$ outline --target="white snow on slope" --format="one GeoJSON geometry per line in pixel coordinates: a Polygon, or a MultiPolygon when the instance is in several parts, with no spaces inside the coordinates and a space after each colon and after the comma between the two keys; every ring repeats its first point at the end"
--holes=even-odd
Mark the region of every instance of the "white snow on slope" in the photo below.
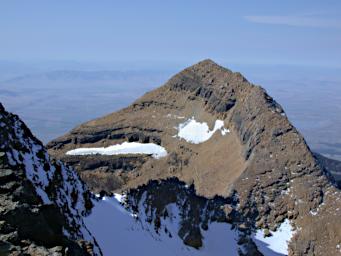
{"type": "Polygon", "coordinates": [[[125,142],[121,143],[123,144],[118,144],[107,147],[93,148],[80,148],[72,150],[65,153],[68,155],[91,155],[95,154],[106,155],[133,154],[147,154],[152,156],[157,159],[166,156],[167,152],[165,148],[156,144],[152,143],[125,142]]]}
{"type": "Polygon", "coordinates": [[[192,118],[183,123],[179,124],[178,128],[178,134],[173,137],[178,137],[184,139],[188,142],[192,143],[197,144],[204,142],[210,139],[216,131],[220,130],[223,136],[230,132],[228,129],[224,128],[224,121],[222,120],[216,120],[215,123],[213,130],[210,130],[207,123],[205,122],[202,123],[198,122],[192,116],[192,118]]]}
{"type": "Polygon", "coordinates": [[[260,252],[261,252],[266,256],[288,255],[288,243],[291,239],[294,234],[294,232],[290,223],[288,219],[286,219],[279,227],[275,232],[271,232],[272,235],[269,237],[264,237],[264,230],[259,230],[253,235],[253,239],[257,246],[260,252]]]}
{"type": "MultiPolygon", "coordinates": [[[[37,194],[42,200],[43,204],[55,204],[60,210],[65,217],[68,225],[73,230],[69,230],[63,227],[64,234],[72,239],[84,239],[94,244],[94,251],[95,255],[101,255],[99,248],[96,246],[94,238],[84,225],[83,218],[87,213],[84,196],[86,189],[76,172],[71,169],[66,167],[59,160],[53,165],[49,156],[43,145],[29,134],[24,135],[24,125],[17,116],[12,116],[13,122],[7,129],[13,128],[13,133],[8,133],[8,140],[3,143],[0,148],[5,148],[7,145],[10,149],[6,152],[9,164],[15,168],[24,168],[27,179],[31,182],[34,187],[37,194]],[[53,181],[59,183],[54,185],[54,192],[51,194],[51,187],[48,191],[48,188],[53,181]],[[56,174],[60,177],[56,178],[56,174]]],[[[0,114],[0,119],[5,117],[0,114]]]]}
{"type": "Polygon", "coordinates": [[[141,209],[137,220],[134,216],[122,206],[117,199],[123,198],[117,195],[113,197],[104,197],[101,201],[96,202],[91,214],[85,220],[86,224],[90,231],[96,238],[102,250],[104,255],[117,255],[134,256],[138,255],[163,256],[227,256],[237,256],[238,248],[237,241],[238,233],[231,229],[231,225],[224,223],[210,223],[208,231],[203,231],[204,241],[204,247],[199,250],[186,246],[177,234],[180,220],[179,208],[174,204],[168,205],[167,210],[169,213],[169,218],[162,220],[162,226],[159,233],[155,233],[154,226],[145,221],[145,213],[141,209]],[[167,226],[167,232],[164,230],[167,226]]]}

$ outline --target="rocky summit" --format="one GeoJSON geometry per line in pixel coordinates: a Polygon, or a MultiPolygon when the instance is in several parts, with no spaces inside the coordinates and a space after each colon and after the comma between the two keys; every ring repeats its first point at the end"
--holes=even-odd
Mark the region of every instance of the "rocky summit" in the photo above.
{"type": "MultiPolygon", "coordinates": [[[[328,172],[310,150],[302,136],[289,121],[282,107],[268,95],[264,89],[251,83],[239,73],[233,72],[216,64],[210,60],[205,60],[182,71],[174,76],[161,87],[146,94],[128,107],[119,111],[83,124],[48,144],[49,152],[54,156],[75,167],[83,179],[94,192],[104,191],[107,193],[140,190],[154,190],[154,186],[167,182],[170,178],[194,187],[196,195],[213,201],[216,197],[225,198],[220,207],[225,209],[225,220],[244,232],[244,237],[250,238],[255,230],[265,230],[265,237],[279,230],[281,224],[288,222],[291,227],[287,250],[288,255],[340,255],[341,239],[341,194],[329,177],[328,172]],[[130,143],[141,145],[153,144],[161,146],[168,153],[162,157],[154,157],[141,151],[130,151],[124,146],[130,143]]],[[[169,193],[154,193],[153,200],[160,202],[154,207],[162,207],[156,212],[163,212],[170,197],[175,197],[169,185],[169,193]]],[[[186,241],[187,236],[182,238],[187,243],[198,248],[202,245],[200,229],[194,232],[193,224],[189,232],[197,233],[186,241]]],[[[267,254],[259,247],[258,253],[267,254]]]]}
{"type": "MultiPolygon", "coordinates": [[[[338,163],[311,152],[304,139],[289,121],[283,109],[259,86],[254,85],[241,75],[220,66],[210,60],[204,60],[178,73],[157,89],[146,94],[125,109],[85,123],[47,145],[49,154],[60,161],[74,168],[93,193],[100,194],[91,203],[95,206],[84,222],[87,229],[95,238],[104,255],[135,255],[139,253],[145,255],[290,255],[341,255],[341,193],[339,189],[338,163]]],[[[29,172],[27,178],[45,205],[52,201],[57,208],[62,206],[58,200],[58,190],[50,188],[51,181],[33,179],[29,172]],[[41,191],[51,191],[51,195],[41,191]]],[[[22,164],[26,158],[17,154],[18,150],[11,153],[8,162],[3,162],[5,170],[12,165],[12,171],[2,173],[4,177],[12,177],[15,164],[22,164]]],[[[54,179],[60,171],[55,171],[58,167],[47,166],[49,180],[61,181],[62,177],[54,179]]],[[[79,229],[71,229],[66,225],[68,239],[83,237],[79,229]]],[[[23,152],[33,152],[44,160],[47,156],[38,152],[41,147],[28,146],[23,152]]],[[[75,196],[71,193],[67,198],[88,198],[84,194],[75,196]]],[[[20,139],[6,147],[17,149],[20,139]]],[[[5,195],[13,201],[13,192],[5,195]]],[[[68,223],[68,215],[64,222],[68,223]]]]}

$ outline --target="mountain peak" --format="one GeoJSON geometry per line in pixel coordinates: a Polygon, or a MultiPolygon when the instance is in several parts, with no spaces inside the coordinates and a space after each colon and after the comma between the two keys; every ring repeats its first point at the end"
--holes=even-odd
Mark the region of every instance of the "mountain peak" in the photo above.
{"type": "MultiPolygon", "coordinates": [[[[322,233],[315,241],[315,248],[335,248],[337,241],[324,239],[331,233],[339,232],[337,227],[341,227],[341,220],[328,213],[337,210],[333,204],[321,204],[326,200],[334,200],[339,193],[328,180],[319,164],[306,144],[304,139],[289,121],[281,106],[267,94],[265,90],[248,82],[240,73],[231,71],[209,60],[204,60],[176,74],[162,86],[146,94],[131,105],[119,111],[83,124],[48,144],[50,153],[72,165],[81,173],[84,180],[95,192],[105,191],[109,193],[139,188],[151,181],[161,182],[174,177],[188,186],[193,185],[196,195],[208,199],[223,197],[228,201],[238,201],[238,209],[228,205],[228,215],[236,225],[244,224],[248,229],[261,228],[276,230],[282,222],[289,223],[296,230],[298,239],[292,241],[289,247],[298,252],[310,250],[311,232],[322,233]],[[312,217],[311,212],[324,211],[324,230],[319,230],[320,220],[312,217]],[[159,158],[153,157],[153,152],[147,151],[147,147],[161,148],[165,154],[159,158]],[[236,220],[235,213],[239,216],[236,220]]],[[[163,196],[171,196],[172,191],[163,196]]]]}
{"type": "Polygon", "coordinates": [[[213,71],[227,71],[233,73],[230,70],[218,64],[211,59],[205,59],[201,61],[200,61],[197,63],[185,69],[185,70],[190,69],[191,69],[194,71],[215,72],[213,71]]]}
{"type": "Polygon", "coordinates": [[[190,66],[189,67],[184,69],[181,73],[185,71],[189,71],[201,73],[207,73],[221,71],[228,71],[232,73],[231,71],[221,66],[212,60],[210,59],[205,59],[201,61],[200,61],[197,63],[190,66]]]}
{"type": "Polygon", "coordinates": [[[170,79],[170,83],[178,83],[180,79],[186,81],[190,80],[194,80],[193,82],[200,85],[205,87],[218,88],[226,87],[237,86],[247,87],[251,85],[247,80],[241,73],[237,72],[233,72],[225,67],[221,66],[210,59],[205,59],[183,70],[174,76],[170,79]]]}
{"type": "Polygon", "coordinates": [[[206,66],[206,68],[214,66],[218,66],[221,67],[218,64],[211,59],[207,58],[209,59],[205,59],[201,61],[200,61],[197,63],[191,66],[191,67],[195,68],[193,67],[200,67],[205,68],[206,66]]]}

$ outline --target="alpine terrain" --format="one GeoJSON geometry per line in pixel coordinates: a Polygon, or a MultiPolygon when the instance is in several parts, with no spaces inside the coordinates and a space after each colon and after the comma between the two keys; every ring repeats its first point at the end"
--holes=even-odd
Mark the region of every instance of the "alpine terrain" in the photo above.
{"type": "Polygon", "coordinates": [[[84,218],[89,214],[93,204],[91,198],[93,197],[80,179],[76,172],[66,166],[58,160],[51,159],[40,141],[35,138],[19,117],[5,111],[4,107],[0,103],[0,210],[0,255],[102,255],[101,251],[95,239],[84,223],[84,218]]]}
{"type": "Polygon", "coordinates": [[[182,255],[186,256],[259,255],[341,255],[341,218],[340,163],[311,152],[304,139],[290,122],[282,108],[260,87],[249,82],[241,75],[220,66],[210,60],[204,60],[176,74],[162,86],[146,94],[131,105],[119,111],[83,124],[61,137],[47,144],[48,153],[17,116],[7,113],[1,106],[0,113],[1,139],[0,212],[0,252],[35,255],[182,255]]]}
{"type": "Polygon", "coordinates": [[[119,111],[83,124],[48,144],[49,153],[75,167],[83,179],[95,194],[104,191],[106,195],[126,192],[125,204],[140,221],[150,223],[162,239],[162,232],[169,229],[167,223],[171,221],[171,216],[178,214],[180,219],[172,237],[179,237],[185,245],[203,252],[210,249],[210,240],[224,240],[230,249],[217,253],[208,251],[206,255],[341,255],[341,196],[333,177],[309,149],[304,139],[287,118],[282,108],[261,87],[251,84],[239,73],[235,73],[218,65],[210,60],[205,60],[176,74],[163,86],[146,94],[128,107],[119,111]],[[225,222],[226,236],[210,238],[210,232],[216,232],[215,228],[225,222]]]}

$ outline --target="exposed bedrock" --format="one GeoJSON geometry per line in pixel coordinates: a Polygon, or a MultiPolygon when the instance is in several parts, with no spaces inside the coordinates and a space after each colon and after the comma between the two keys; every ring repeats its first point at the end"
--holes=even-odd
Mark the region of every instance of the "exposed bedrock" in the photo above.
{"type": "Polygon", "coordinates": [[[67,159],[68,163],[75,166],[93,190],[102,189],[112,192],[138,188],[147,184],[152,180],[163,180],[175,177],[189,185],[193,185],[197,195],[210,199],[218,196],[229,198],[234,193],[238,195],[238,211],[245,225],[274,230],[285,220],[289,219],[296,233],[289,245],[289,255],[338,255],[337,247],[341,242],[341,219],[337,209],[341,209],[340,192],[330,180],[331,177],[318,159],[314,156],[301,135],[289,121],[281,106],[260,87],[252,84],[241,75],[224,68],[209,60],[205,60],[178,73],[157,89],[147,93],[125,109],[88,122],[77,127],[67,134],[48,144],[49,152],[59,159],[67,159]],[[122,155],[109,157],[99,156],[83,156],[68,158],[65,153],[73,149],[85,147],[105,147],[126,141],[151,142],[162,146],[168,151],[167,156],[157,159],[147,155],[122,155]],[[197,122],[207,124],[211,131],[217,120],[222,120],[227,134],[216,131],[208,140],[197,144],[178,137],[179,129],[194,118],[197,122]],[[116,159],[123,159],[122,168],[114,169],[116,159]],[[111,176],[113,186],[106,185],[111,176]]]}
{"type": "Polygon", "coordinates": [[[35,138],[27,127],[17,116],[7,112],[0,103],[0,255],[102,255],[95,239],[86,229],[83,222],[83,217],[90,213],[92,207],[91,194],[86,188],[76,173],[60,162],[50,158],[40,141],[35,138]]]}

